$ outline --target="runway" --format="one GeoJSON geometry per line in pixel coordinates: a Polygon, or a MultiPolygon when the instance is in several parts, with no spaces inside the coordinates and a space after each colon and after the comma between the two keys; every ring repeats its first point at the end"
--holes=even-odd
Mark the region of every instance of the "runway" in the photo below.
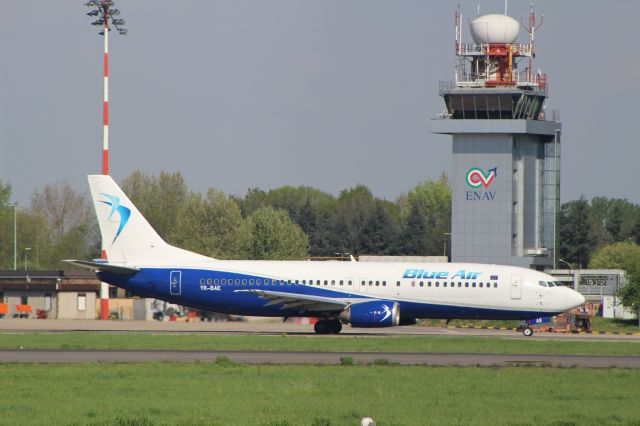
{"type": "Polygon", "coordinates": [[[591,368],[640,368],[640,356],[597,356],[575,355],[492,354],[456,353],[426,353],[360,352],[294,352],[232,351],[153,350],[0,350],[0,363],[55,363],[120,362],[215,362],[217,357],[224,356],[234,363],[251,364],[341,364],[341,358],[350,357],[356,363],[368,364],[375,363],[394,363],[404,365],[503,367],[514,366],[584,367],[591,368]]]}
{"type": "MultiPolygon", "coordinates": [[[[313,326],[307,324],[283,323],[279,320],[231,322],[176,322],[100,320],[28,319],[15,319],[5,318],[0,320],[0,333],[51,333],[80,331],[85,332],[132,333],[209,333],[214,334],[297,335],[314,336],[313,326]]],[[[503,330],[410,326],[383,328],[353,328],[346,325],[340,335],[353,336],[470,336],[487,336],[511,339],[587,340],[594,341],[636,341],[640,343],[640,335],[615,335],[548,333],[535,333],[533,337],[524,337],[522,333],[510,330],[503,330]]]]}

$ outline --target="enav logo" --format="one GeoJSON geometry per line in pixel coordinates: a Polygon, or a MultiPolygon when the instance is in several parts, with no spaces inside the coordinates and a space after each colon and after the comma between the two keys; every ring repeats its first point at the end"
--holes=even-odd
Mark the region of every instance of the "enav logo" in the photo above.
{"type": "Polygon", "coordinates": [[[493,167],[486,172],[485,173],[483,169],[476,167],[470,169],[467,173],[466,178],[467,185],[473,188],[479,188],[482,186],[486,189],[492,184],[494,180],[497,176],[497,167],[493,167]]]}
{"type": "Polygon", "coordinates": [[[475,167],[468,170],[466,176],[466,182],[468,186],[474,189],[473,191],[466,191],[466,201],[473,201],[484,200],[491,201],[495,199],[496,192],[487,190],[492,184],[497,176],[497,166],[492,167],[494,168],[489,169],[485,172],[482,168],[475,167]]]}

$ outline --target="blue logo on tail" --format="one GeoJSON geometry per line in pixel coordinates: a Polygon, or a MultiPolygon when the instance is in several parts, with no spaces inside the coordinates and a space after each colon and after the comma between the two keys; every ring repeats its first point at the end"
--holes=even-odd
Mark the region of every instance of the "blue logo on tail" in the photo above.
{"type": "Polygon", "coordinates": [[[111,210],[109,214],[107,219],[111,219],[114,213],[118,212],[120,219],[120,223],[117,231],[112,243],[113,244],[120,234],[126,225],[129,219],[131,213],[130,209],[120,204],[120,199],[117,197],[103,193],[100,194],[106,197],[111,201],[101,201],[101,202],[110,206],[111,210]]]}

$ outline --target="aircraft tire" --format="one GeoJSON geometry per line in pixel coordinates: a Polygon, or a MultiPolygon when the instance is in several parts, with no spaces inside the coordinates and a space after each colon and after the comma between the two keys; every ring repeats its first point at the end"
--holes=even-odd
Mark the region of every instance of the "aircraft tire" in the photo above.
{"type": "Polygon", "coordinates": [[[335,319],[328,321],[330,326],[330,333],[333,334],[338,334],[341,332],[342,328],[342,324],[339,320],[335,319]]]}
{"type": "Polygon", "coordinates": [[[524,336],[529,337],[533,335],[533,330],[529,327],[525,327],[523,330],[523,332],[524,336]]]}
{"type": "Polygon", "coordinates": [[[329,334],[331,331],[331,327],[329,322],[325,320],[318,320],[314,325],[314,330],[316,334],[329,334]]]}

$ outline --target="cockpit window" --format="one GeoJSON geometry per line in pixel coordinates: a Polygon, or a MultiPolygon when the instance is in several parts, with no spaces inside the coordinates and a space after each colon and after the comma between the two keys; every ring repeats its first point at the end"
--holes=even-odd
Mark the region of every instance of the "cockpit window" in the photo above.
{"type": "Polygon", "coordinates": [[[553,283],[555,282],[550,281],[548,282],[547,282],[549,287],[554,287],[557,285],[553,283]]]}
{"type": "Polygon", "coordinates": [[[547,282],[543,281],[539,281],[539,285],[543,287],[547,287],[547,282]]]}

